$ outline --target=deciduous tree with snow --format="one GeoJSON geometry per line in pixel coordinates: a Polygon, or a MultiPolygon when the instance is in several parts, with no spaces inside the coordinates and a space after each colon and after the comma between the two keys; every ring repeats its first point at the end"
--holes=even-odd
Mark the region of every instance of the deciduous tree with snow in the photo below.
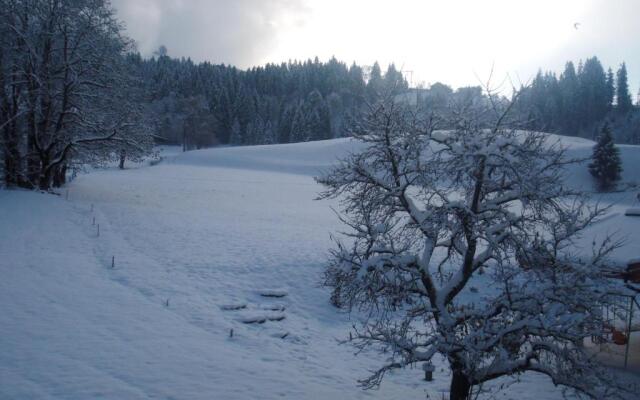
{"type": "Polygon", "coordinates": [[[451,369],[450,400],[469,399],[485,382],[533,371],[546,375],[556,384],[593,398],[624,396],[625,388],[582,346],[585,339],[604,334],[601,307],[609,301],[609,295],[633,290],[610,278],[613,267],[606,260],[618,244],[609,237],[586,252],[573,248],[574,239],[605,211],[563,185],[564,167],[570,162],[560,144],[549,141],[546,134],[516,130],[510,115],[513,102],[493,101],[483,109],[451,110],[450,131],[435,131],[429,120],[405,105],[387,101],[373,107],[354,134],[365,148],[343,160],[339,166],[317,180],[326,187],[320,198],[338,198],[342,204],[341,220],[349,227],[333,252],[325,282],[333,288],[332,301],[339,306],[365,313],[366,319],[350,337],[353,344],[362,349],[373,346],[383,351],[388,361],[361,383],[367,388],[378,386],[386,372],[442,357],[451,369]]]}
{"type": "Polygon", "coordinates": [[[10,166],[5,169],[5,181],[10,185],[39,188],[45,190],[63,183],[67,167],[75,162],[102,161],[119,156],[123,150],[132,156],[148,151],[151,144],[150,131],[141,127],[134,111],[138,107],[132,102],[140,96],[131,96],[133,80],[124,56],[133,49],[131,41],[122,34],[122,28],[108,0],[0,0],[0,127],[2,134],[0,145],[10,166]]]}

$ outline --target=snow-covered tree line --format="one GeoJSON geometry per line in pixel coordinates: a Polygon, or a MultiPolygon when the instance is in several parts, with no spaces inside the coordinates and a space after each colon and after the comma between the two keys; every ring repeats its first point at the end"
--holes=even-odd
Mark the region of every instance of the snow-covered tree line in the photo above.
{"type": "Polygon", "coordinates": [[[67,170],[75,165],[100,162],[114,158],[136,158],[148,152],[153,144],[150,130],[145,124],[145,112],[142,108],[139,80],[126,56],[132,50],[131,41],[122,34],[122,28],[108,2],[103,0],[0,0],[0,149],[2,155],[5,184],[34,188],[47,189],[64,184],[67,170]]]}
{"type": "Polygon", "coordinates": [[[640,109],[634,104],[628,83],[627,67],[625,63],[621,64],[615,74],[611,68],[605,69],[597,57],[590,57],[583,62],[579,61],[577,67],[570,61],[566,63],[564,70],[559,76],[552,72],[539,72],[523,94],[520,106],[523,116],[529,120],[528,128],[540,131],[559,133],[565,135],[596,138],[605,122],[609,122],[616,142],[636,144],[640,142],[640,109]]]}
{"type": "MultiPolygon", "coordinates": [[[[229,143],[239,145],[282,143],[327,139],[347,135],[351,122],[383,93],[415,94],[415,102],[442,116],[454,107],[474,107],[488,104],[489,100],[479,87],[452,88],[440,83],[410,92],[402,73],[392,64],[383,72],[378,62],[368,69],[354,64],[349,66],[333,58],[324,63],[317,59],[273,64],[242,70],[230,66],[172,58],[163,46],[149,59],[136,53],[132,42],[122,34],[122,28],[107,0],[0,0],[0,170],[5,184],[44,188],[64,184],[67,170],[82,165],[113,160],[138,159],[151,150],[154,138],[181,145],[185,150],[229,143]]],[[[615,139],[628,142],[640,141],[640,114],[632,103],[627,84],[626,65],[622,65],[615,76],[611,70],[607,75],[595,56],[576,68],[570,62],[558,80],[553,74],[539,74],[523,95],[517,111],[530,120],[526,128],[589,136],[606,119],[610,119],[615,139]]],[[[451,119],[441,118],[442,125],[451,119]]]]}
{"type": "Polygon", "coordinates": [[[358,311],[362,324],[355,325],[349,341],[360,349],[375,348],[382,351],[386,362],[361,383],[366,387],[375,387],[388,371],[443,360],[451,370],[450,400],[469,399],[488,387],[488,382],[501,378],[508,379],[531,370],[548,376],[554,384],[596,399],[625,397],[635,389],[623,384],[589,352],[583,343],[606,332],[602,309],[617,295],[635,293],[639,288],[612,278],[624,268],[610,263],[609,256],[619,243],[609,236],[589,249],[575,247],[577,237],[607,210],[588,202],[585,196],[564,186],[565,166],[572,162],[558,143],[549,140],[545,134],[522,130],[523,125],[514,116],[522,91],[511,102],[487,96],[489,103],[465,104],[440,116],[389,99],[372,106],[353,134],[365,149],[346,158],[339,166],[317,180],[326,187],[320,198],[338,198],[341,203],[341,218],[348,230],[339,238],[326,273],[326,283],[333,289],[332,300],[336,306],[358,311]]]}
{"type": "MultiPolygon", "coordinates": [[[[162,48],[150,59],[137,59],[146,83],[153,94],[151,104],[156,111],[163,136],[175,143],[194,136],[187,148],[218,143],[249,144],[282,143],[323,139],[344,136],[353,118],[391,88],[395,88],[396,94],[415,93],[415,102],[444,113],[452,103],[489,102],[479,86],[454,89],[442,83],[435,83],[426,88],[408,89],[407,82],[392,63],[384,73],[376,62],[370,69],[353,64],[349,66],[333,58],[324,63],[318,59],[266,65],[242,71],[232,66],[217,65],[206,62],[197,64],[188,59],[170,58],[166,49],[162,48]],[[184,132],[184,121],[193,109],[188,106],[194,97],[202,105],[195,113],[212,116],[206,125],[206,132],[184,132]]],[[[539,73],[523,94],[517,112],[528,121],[528,129],[595,138],[605,120],[609,120],[617,141],[634,143],[640,140],[639,123],[640,113],[634,105],[628,88],[626,66],[622,64],[615,75],[610,69],[606,73],[597,57],[591,57],[576,67],[570,61],[559,78],[553,73],[539,73]]]]}
{"type": "Polygon", "coordinates": [[[349,66],[333,58],[323,63],[319,59],[273,64],[241,70],[232,66],[218,65],[207,62],[195,63],[188,59],[170,58],[167,48],[162,48],[151,58],[145,59],[137,54],[135,61],[151,94],[149,104],[156,114],[159,134],[170,142],[185,144],[185,148],[200,148],[218,143],[243,144],[247,145],[296,142],[325,139],[344,136],[348,121],[361,110],[364,104],[375,100],[381,92],[393,86],[398,93],[407,89],[407,82],[392,63],[383,75],[377,62],[368,75],[355,63],[349,66]],[[199,131],[188,127],[186,121],[194,116],[204,122],[199,131]]]}

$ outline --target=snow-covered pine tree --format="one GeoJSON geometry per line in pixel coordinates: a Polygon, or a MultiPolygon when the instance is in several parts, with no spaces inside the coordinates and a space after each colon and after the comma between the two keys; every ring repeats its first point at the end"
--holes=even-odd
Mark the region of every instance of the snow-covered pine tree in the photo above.
{"type": "Polygon", "coordinates": [[[308,108],[305,106],[305,102],[301,100],[295,109],[293,116],[291,120],[291,125],[289,137],[291,142],[306,142],[311,140],[312,134],[309,124],[309,116],[307,113],[308,108]]]}
{"type": "Polygon", "coordinates": [[[266,122],[264,129],[263,140],[263,144],[273,144],[277,143],[277,140],[275,132],[272,125],[271,121],[270,120],[266,122]]]}
{"type": "Polygon", "coordinates": [[[252,120],[248,122],[245,126],[243,141],[245,145],[253,145],[257,144],[260,138],[261,134],[258,127],[257,122],[252,120]]]}
{"type": "Polygon", "coordinates": [[[331,134],[331,125],[329,109],[322,95],[318,90],[310,92],[303,106],[304,119],[306,119],[306,125],[309,131],[309,140],[322,140],[330,138],[331,134]]]}
{"type": "Polygon", "coordinates": [[[592,162],[588,166],[591,175],[596,179],[597,185],[599,190],[604,191],[610,190],[621,177],[622,167],[618,149],[615,145],[608,123],[605,123],[602,128],[601,133],[598,138],[593,150],[592,162]]]}
{"type": "Polygon", "coordinates": [[[391,63],[388,67],[384,75],[383,82],[384,82],[385,90],[388,92],[392,92],[395,94],[399,94],[403,92],[408,89],[408,84],[401,72],[396,69],[395,64],[391,63]]]}
{"type": "Polygon", "coordinates": [[[233,145],[242,145],[243,143],[243,137],[241,127],[239,122],[236,118],[232,123],[231,132],[229,138],[229,143],[233,145]]]}
{"type": "Polygon", "coordinates": [[[330,135],[328,137],[333,138],[341,137],[343,133],[343,128],[345,120],[345,108],[344,103],[342,99],[339,95],[335,93],[331,93],[328,97],[327,95],[326,103],[329,116],[330,135]]]}
{"type": "Polygon", "coordinates": [[[607,101],[610,107],[614,104],[613,103],[615,96],[616,88],[615,83],[615,79],[614,74],[611,68],[608,68],[607,73],[607,78],[606,82],[607,90],[607,101]]]}
{"type": "Polygon", "coordinates": [[[622,113],[627,113],[632,109],[633,105],[632,98],[629,92],[627,73],[626,64],[623,62],[617,72],[616,77],[616,95],[617,109],[622,113]]]}
{"type": "Polygon", "coordinates": [[[366,86],[366,99],[370,102],[374,103],[380,96],[384,86],[381,69],[379,64],[376,60],[370,71],[370,72],[366,86]]]}
{"type": "MultiPolygon", "coordinates": [[[[558,88],[560,92],[561,117],[560,124],[560,133],[567,135],[575,135],[579,132],[581,123],[580,119],[579,110],[580,98],[579,83],[573,63],[570,61],[566,63],[564,71],[560,77],[558,88]]],[[[612,76],[608,76],[607,85],[608,104],[611,105],[614,95],[613,80],[612,76]]]]}
{"type": "Polygon", "coordinates": [[[319,181],[327,188],[319,198],[338,198],[342,204],[342,221],[350,228],[343,241],[338,241],[326,273],[326,283],[333,288],[332,300],[337,305],[367,313],[349,340],[360,349],[374,347],[383,352],[386,362],[361,384],[366,387],[376,387],[388,371],[442,358],[451,370],[450,400],[470,399],[487,382],[532,371],[547,375],[553,383],[593,398],[614,398],[630,388],[618,383],[613,374],[599,364],[581,343],[593,336],[602,336],[604,327],[601,307],[611,301],[609,295],[634,290],[604,272],[613,268],[606,260],[617,244],[609,237],[585,254],[570,247],[573,239],[603,213],[603,209],[588,205],[586,197],[564,188],[563,177],[567,160],[560,145],[547,143],[546,134],[514,130],[507,127],[513,102],[502,106],[495,102],[483,114],[451,111],[450,132],[433,131],[430,121],[404,104],[386,101],[372,108],[353,136],[363,143],[363,151],[351,155],[319,181]],[[488,126],[486,115],[493,115],[488,126]]]}

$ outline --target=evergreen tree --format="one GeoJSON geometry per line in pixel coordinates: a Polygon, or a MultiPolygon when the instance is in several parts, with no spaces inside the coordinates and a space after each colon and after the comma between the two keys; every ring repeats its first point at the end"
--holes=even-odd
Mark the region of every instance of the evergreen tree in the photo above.
{"type": "Polygon", "coordinates": [[[311,133],[307,124],[306,112],[305,111],[304,101],[301,101],[295,109],[293,113],[293,117],[291,121],[291,128],[289,136],[291,142],[305,142],[311,140],[311,133]]]}
{"type": "Polygon", "coordinates": [[[324,99],[318,90],[314,90],[308,95],[304,105],[303,112],[305,113],[306,123],[309,130],[309,140],[320,140],[329,139],[331,136],[331,126],[329,109],[324,99]]]}
{"type": "Polygon", "coordinates": [[[365,84],[363,72],[362,68],[354,62],[351,66],[348,71],[348,78],[351,95],[348,99],[350,104],[360,103],[364,98],[366,85],[365,84]]]}
{"type": "Polygon", "coordinates": [[[629,91],[627,73],[626,66],[624,61],[617,72],[616,96],[617,106],[618,110],[622,113],[626,113],[631,110],[632,106],[632,100],[629,91]]]}
{"type": "Polygon", "coordinates": [[[277,143],[277,139],[271,123],[271,121],[267,121],[264,128],[264,136],[263,143],[266,144],[272,144],[277,143]]]}
{"type": "Polygon", "coordinates": [[[621,162],[619,154],[619,150],[615,145],[608,124],[605,123],[593,151],[593,160],[588,167],[591,174],[596,180],[599,190],[605,191],[611,189],[620,178],[622,170],[621,162]]]}
{"type": "Polygon", "coordinates": [[[609,110],[607,79],[605,71],[597,57],[593,57],[586,60],[578,75],[580,84],[581,108],[580,117],[587,129],[603,120],[609,110]]]}
{"type": "Polygon", "coordinates": [[[278,143],[288,143],[293,141],[291,134],[293,125],[293,121],[296,111],[295,105],[285,104],[283,108],[281,115],[279,119],[278,132],[278,143]]]}
{"type": "Polygon", "coordinates": [[[396,69],[395,65],[392,62],[388,67],[385,73],[384,78],[384,84],[385,90],[390,92],[397,93],[401,93],[407,89],[408,85],[401,72],[396,69]]]}
{"type": "Polygon", "coordinates": [[[229,143],[233,145],[241,145],[243,144],[243,140],[241,128],[240,124],[237,118],[233,121],[231,132],[230,135],[229,143]]]}
{"type": "MultiPolygon", "coordinates": [[[[560,132],[569,135],[577,135],[579,130],[580,123],[579,118],[579,110],[578,105],[580,100],[579,95],[579,85],[578,80],[573,62],[570,61],[566,63],[564,71],[561,75],[559,81],[559,87],[561,99],[560,108],[560,114],[561,118],[560,125],[560,132]]],[[[611,91],[611,99],[613,95],[613,91],[611,91]]]]}
{"type": "Polygon", "coordinates": [[[378,62],[376,61],[371,69],[369,79],[366,86],[367,100],[373,102],[378,99],[381,94],[383,88],[384,82],[382,78],[382,74],[381,69],[378,62]]]}
{"type": "Polygon", "coordinates": [[[344,114],[345,107],[344,102],[340,96],[335,93],[331,93],[326,99],[327,110],[329,115],[330,121],[330,131],[329,138],[335,138],[340,136],[340,132],[343,130],[344,120],[345,112],[344,114]]]}
{"type": "Polygon", "coordinates": [[[615,89],[614,74],[611,68],[609,68],[607,72],[607,100],[610,107],[613,105],[614,98],[615,94],[615,89]]]}

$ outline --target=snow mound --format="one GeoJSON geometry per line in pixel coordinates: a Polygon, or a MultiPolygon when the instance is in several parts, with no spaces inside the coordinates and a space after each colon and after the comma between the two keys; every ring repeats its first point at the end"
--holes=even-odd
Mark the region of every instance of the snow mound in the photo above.
{"type": "Polygon", "coordinates": [[[284,297],[288,295],[288,291],[286,289],[282,288],[276,288],[272,289],[262,289],[258,291],[259,294],[264,297],[274,297],[279,298],[284,297]]]}
{"type": "Polygon", "coordinates": [[[234,303],[224,304],[220,305],[220,309],[223,310],[228,311],[232,311],[244,309],[247,307],[247,303],[243,302],[237,302],[239,303],[234,303]]]}
{"type": "Polygon", "coordinates": [[[331,167],[337,160],[362,147],[362,144],[350,138],[337,139],[300,143],[255,146],[221,147],[187,152],[175,157],[168,162],[177,164],[208,167],[217,167],[289,173],[314,176],[331,167]]]}
{"type": "Polygon", "coordinates": [[[287,331],[277,331],[279,332],[274,332],[269,336],[276,338],[284,339],[288,337],[291,334],[287,331]]]}
{"type": "MultiPolygon", "coordinates": [[[[352,138],[342,138],[329,140],[288,144],[232,147],[225,146],[182,153],[169,151],[166,163],[182,165],[277,172],[311,176],[317,176],[328,170],[339,160],[354,152],[361,150],[365,145],[352,138]]],[[[583,138],[548,134],[548,144],[557,143],[567,148],[567,157],[584,160],[567,168],[567,185],[587,190],[594,190],[594,182],[587,168],[595,141],[583,138]]],[[[633,186],[640,184],[640,146],[630,145],[619,145],[623,168],[621,185],[629,184],[633,186]]],[[[437,131],[434,135],[441,139],[447,134],[437,131]]]]}
{"type": "Polygon", "coordinates": [[[263,310],[276,311],[285,311],[285,305],[281,304],[264,304],[259,306],[259,308],[263,310]]]}
{"type": "Polygon", "coordinates": [[[285,319],[285,314],[280,312],[263,312],[253,311],[251,312],[247,312],[240,315],[237,318],[238,321],[247,324],[251,324],[256,323],[261,324],[267,321],[281,321],[285,319]]]}

